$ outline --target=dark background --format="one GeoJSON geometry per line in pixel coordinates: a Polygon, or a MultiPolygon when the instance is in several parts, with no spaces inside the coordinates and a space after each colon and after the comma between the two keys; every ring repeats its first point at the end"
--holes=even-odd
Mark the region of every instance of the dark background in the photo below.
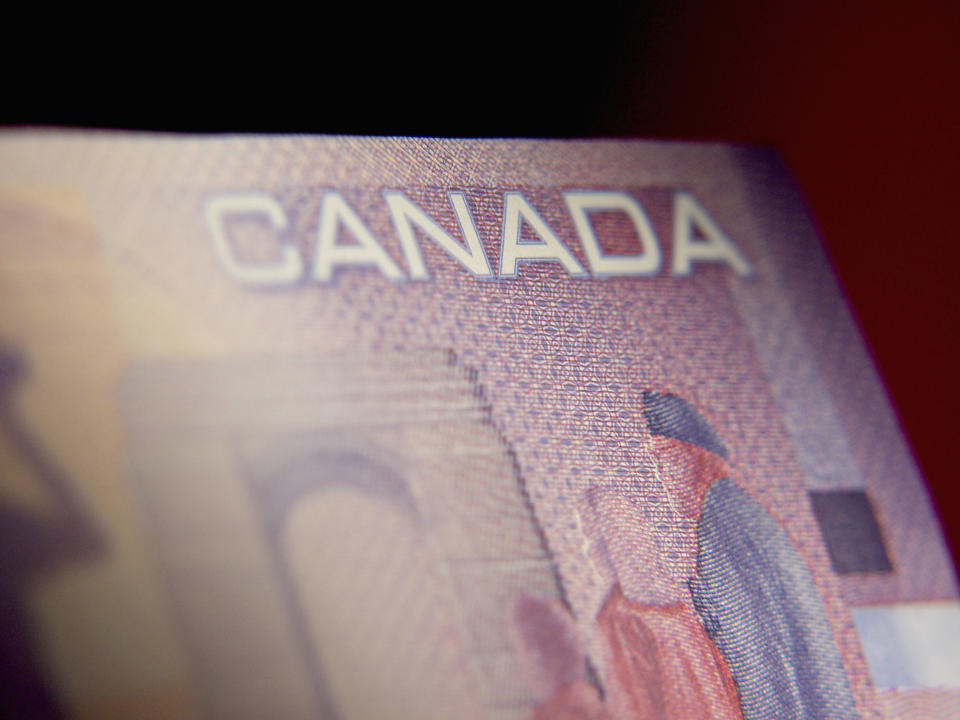
{"type": "Polygon", "coordinates": [[[928,482],[957,559],[960,537],[957,450],[958,258],[957,208],[960,113],[960,10],[952,3],[923,1],[906,3],[636,3],[627,6],[545,6],[537,10],[485,5],[439,10],[386,13],[375,6],[315,7],[303,15],[288,7],[232,8],[210,21],[169,9],[147,9],[143,17],[55,17],[9,22],[8,32],[16,41],[0,51],[6,75],[0,102],[0,124],[57,125],[201,132],[248,131],[535,137],[618,136],[731,140],[777,147],[797,179],[928,482]]]}

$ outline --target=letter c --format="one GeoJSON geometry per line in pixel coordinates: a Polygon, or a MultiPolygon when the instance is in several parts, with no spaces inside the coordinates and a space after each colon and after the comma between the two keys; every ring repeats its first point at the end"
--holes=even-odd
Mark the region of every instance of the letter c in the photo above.
{"type": "Polygon", "coordinates": [[[298,250],[289,243],[282,243],[280,259],[272,264],[250,264],[240,262],[236,257],[226,232],[225,219],[231,215],[265,215],[273,228],[279,232],[285,231],[288,224],[284,210],[274,198],[259,192],[216,196],[210,199],[205,206],[205,220],[213,241],[217,256],[234,278],[245,284],[267,286],[292,285],[303,276],[303,264],[298,250]]]}

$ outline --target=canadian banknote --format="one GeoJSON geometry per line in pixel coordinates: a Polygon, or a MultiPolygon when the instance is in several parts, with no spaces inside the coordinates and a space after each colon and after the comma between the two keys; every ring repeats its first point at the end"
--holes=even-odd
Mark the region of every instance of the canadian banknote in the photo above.
{"type": "Polygon", "coordinates": [[[0,134],[0,661],[4,718],[952,718],[960,716],[960,609],[954,572],[922,482],[793,185],[774,153],[741,147],[620,141],[563,142],[294,137],[194,137],[25,131],[0,134]]]}

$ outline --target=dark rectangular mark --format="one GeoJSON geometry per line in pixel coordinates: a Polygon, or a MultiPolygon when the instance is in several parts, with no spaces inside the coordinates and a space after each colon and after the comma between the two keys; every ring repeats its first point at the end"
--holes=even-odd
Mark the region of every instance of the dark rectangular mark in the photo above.
{"type": "Polygon", "coordinates": [[[865,492],[858,490],[809,491],[809,498],[827,548],[833,568],[839,574],[846,574],[864,572],[889,572],[893,570],[873,508],[865,492]]]}

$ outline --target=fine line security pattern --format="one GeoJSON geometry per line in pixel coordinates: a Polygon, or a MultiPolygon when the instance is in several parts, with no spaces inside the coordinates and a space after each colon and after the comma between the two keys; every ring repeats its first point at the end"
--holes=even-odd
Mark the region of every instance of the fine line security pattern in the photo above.
{"type": "Polygon", "coordinates": [[[3,711],[20,717],[351,718],[947,718],[960,713],[957,586],[925,489],[791,181],[775,155],[743,147],[631,141],[495,141],[298,137],[215,138],[14,132],[0,136],[0,338],[4,346],[1,507],[6,543],[3,711]]]}

